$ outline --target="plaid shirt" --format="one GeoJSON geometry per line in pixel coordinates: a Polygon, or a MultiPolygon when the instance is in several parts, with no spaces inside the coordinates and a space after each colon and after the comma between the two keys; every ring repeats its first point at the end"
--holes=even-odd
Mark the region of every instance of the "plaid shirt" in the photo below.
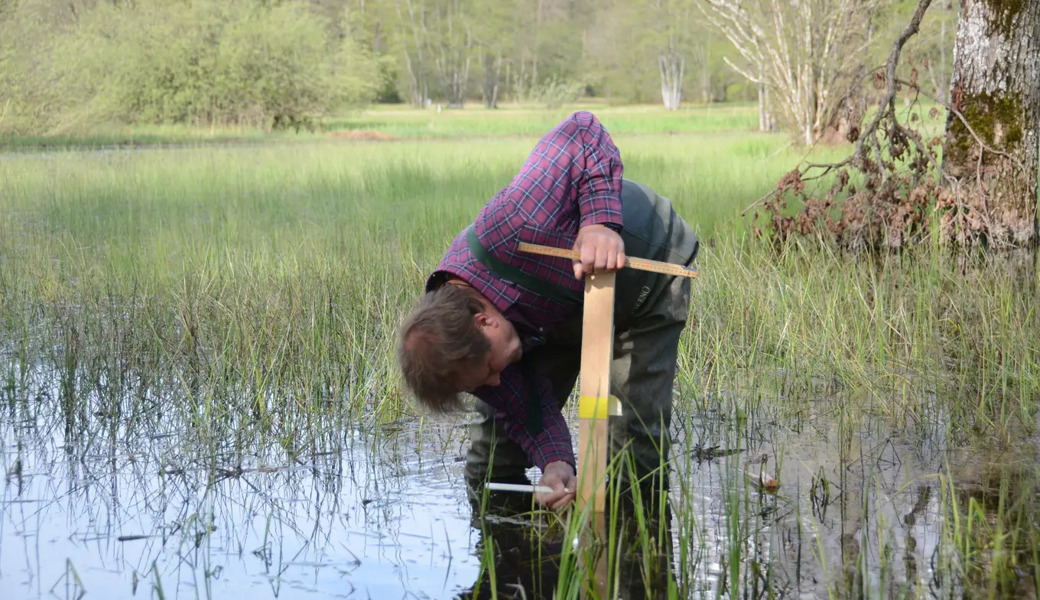
{"type": "MultiPolygon", "coordinates": [[[[571,249],[580,228],[599,223],[620,231],[622,225],[621,184],[623,167],[618,150],[602,124],[589,112],[578,112],[564,120],[540,140],[515,178],[483,207],[472,226],[481,243],[492,256],[528,274],[582,296],[585,282],[574,279],[571,259],[523,254],[517,248],[520,241],[571,249]]],[[[575,464],[569,430],[546,378],[515,363],[502,371],[500,386],[478,388],[474,394],[496,410],[496,418],[503,421],[511,438],[520,445],[539,468],[557,460],[575,464]],[[544,429],[533,435],[527,425],[533,409],[530,402],[540,402],[544,429]]],[[[544,342],[545,334],[580,310],[580,304],[567,304],[542,296],[530,289],[496,276],[471,254],[464,231],[457,236],[427,284],[427,290],[434,289],[452,275],[462,278],[487,298],[513,324],[521,338],[524,352],[544,342]]]]}

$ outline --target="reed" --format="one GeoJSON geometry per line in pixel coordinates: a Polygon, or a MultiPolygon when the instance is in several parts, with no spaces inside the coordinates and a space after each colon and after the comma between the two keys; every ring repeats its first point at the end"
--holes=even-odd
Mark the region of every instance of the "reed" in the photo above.
{"type": "MultiPolygon", "coordinates": [[[[689,325],[682,340],[677,389],[670,532],[675,584],[668,597],[764,597],[819,581],[814,591],[836,597],[1004,596],[1038,590],[1037,402],[1040,395],[1040,340],[1035,258],[954,254],[934,246],[887,256],[847,255],[806,240],[777,249],[750,237],[740,214],[802,156],[781,137],[741,131],[742,110],[665,115],[604,108],[604,117],[623,153],[627,175],[666,194],[703,239],[689,325]],[[763,473],[779,480],[778,493],[763,487],[763,473]],[[926,520],[941,533],[933,536],[918,525],[926,520]]],[[[85,456],[101,443],[159,434],[174,436],[183,457],[212,456],[214,470],[262,456],[286,460],[341,449],[347,429],[419,417],[398,382],[394,364],[395,330],[449,241],[519,166],[537,134],[559,115],[515,110],[496,117],[480,113],[391,112],[353,117],[331,127],[398,127],[403,137],[419,137],[423,123],[436,123],[431,141],[331,143],[326,140],[0,155],[3,206],[0,210],[0,372],[4,420],[44,415],[73,451],[85,456]]],[[[560,597],[577,597],[588,585],[577,555],[563,544],[560,597]]],[[[660,535],[644,522],[635,540],[644,576],[658,563],[660,535]]],[[[601,549],[616,566],[619,540],[607,539],[601,549]]],[[[494,550],[485,546],[486,569],[494,569],[494,550]]],[[[159,570],[151,585],[163,596],[159,570]]]]}

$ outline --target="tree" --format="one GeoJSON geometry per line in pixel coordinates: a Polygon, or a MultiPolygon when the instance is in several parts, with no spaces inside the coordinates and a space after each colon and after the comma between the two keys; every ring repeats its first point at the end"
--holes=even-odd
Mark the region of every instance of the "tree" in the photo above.
{"type": "Polygon", "coordinates": [[[900,53],[909,38],[916,33],[932,0],[918,0],[916,12],[891,51],[883,77],[874,81],[885,90],[873,117],[856,136],[854,153],[839,163],[812,164],[794,169],[782,178],[776,189],[753,206],[764,209],[776,242],[792,234],[831,237],[841,246],[855,249],[884,247],[899,248],[933,238],[937,221],[940,239],[960,245],[986,244],[991,247],[1034,245],[1036,241],[1040,111],[1040,4],[985,0],[964,0],[961,7],[950,105],[945,116],[934,106],[927,113],[933,118],[945,118],[946,139],[919,128],[925,110],[907,110],[905,119],[896,111],[897,94],[910,101],[920,96],[919,71],[911,69],[909,80],[897,77],[900,53]],[[791,199],[803,208],[799,213],[789,217],[785,209],[791,199]],[[809,190],[806,181],[827,182],[831,188],[809,190]]]}
{"type": "MultiPolygon", "coordinates": [[[[897,73],[902,80],[909,80],[912,72],[916,70],[921,91],[937,101],[944,103],[949,90],[952,71],[952,55],[960,0],[937,0],[931,3],[920,25],[919,32],[905,44],[897,73]]],[[[889,49],[888,41],[896,38],[904,26],[912,17],[919,0],[890,0],[880,5],[871,32],[873,42],[867,53],[867,65],[883,64],[889,49]]]]}
{"type": "Polygon", "coordinates": [[[378,87],[375,100],[379,102],[397,103],[403,101],[398,80],[401,70],[399,48],[394,46],[395,38],[393,32],[397,19],[397,14],[393,5],[386,2],[374,2],[363,0],[321,0],[330,14],[334,28],[334,33],[340,37],[355,40],[359,47],[364,48],[374,58],[378,72],[378,87]]]}
{"type": "Polygon", "coordinates": [[[513,61],[518,66],[513,69],[514,91],[516,98],[521,101],[535,100],[550,106],[572,100],[584,89],[587,76],[585,69],[588,29],[592,18],[598,9],[595,2],[588,0],[526,0],[527,9],[518,14],[513,26],[516,32],[515,54],[513,61]]]}
{"type": "Polygon", "coordinates": [[[950,0],[932,9],[935,14],[929,28],[922,27],[921,39],[914,49],[920,58],[919,62],[931,85],[931,95],[939,101],[944,103],[948,101],[947,95],[950,87],[952,64],[950,57],[953,45],[951,39],[952,34],[956,27],[956,19],[957,15],[956,2],[950,0]]]}
{"type": "Polygon", "coordinates": [[[430,93],[429,77],[427,60],[429,42],[427,31],[427,9],[425,0],[395,0],[395,8],[398,19],[397,38],[401,47],[409,82],[411,103],[417,107],[424,107],[430,93]]]}
{"type": "Polygon", "coordinates": [[[702,0],[614,0],[600,4],[588,35],[588,72],[613,96],[627,101],[648,102],[658,97],[668,109],[677,109],[687,96],[692,81],[698,98],[706,102],[711,93],[712,75],[708,61],[708,47],[715,39],[712,29],[702,22],[696,3],[702,0]]]}
{"type": "Polygon", "coordinates": [[[434,17],[430,25],[434,28],[432,39],[434,51],[434,58],[442,94],[450,107],[463,107],[468,90],[470,66],[473,58],[473,39],[472,32],[473,8],[471,0],[439,0],[433,8],[434,17]]]}
{"type": "Polygon", "coordinates": [[[785,124],[803,144],[813,144],[833,124],[845,100],[855,93],[865,72],[864,55],[870,39],[871,27],[879,0],[704,0],[704,14],[732,43],[741,60],[726,59],[728,64],[747,79],[760,86],[760,108],[769,111],[767,97],[775,102],[785,124]]]}
{"type": "Polygon", "coordinates": [[[665,108],[669,110],[677,110],[682,102],[684,77],[686,72],[687,60],[698,58],[701,63],[704,57],[703,42],[699,45],[695,43],[693,38],[694,24],[693,13],[694,9],[693,0],[655,0],[655,21],[654,34],[661,84],[661,95],[665,108]]]}
{"type": "Polygon", "coordinates": [[[496,108],[502,91],[503,76],[502,72],[512,48],[515,29],[513,25],[513,14],[519,11],[516,0],[476,0],[475,12],[481,16],[474,25],[474,41],[484,74],[481,85],[483,102],[486,108],[496,108]]]}
{"type": "Polygon", "coordinates": [[[304,2],[286,2],[263,6],[249,0],[197,0],[190,5],[182,2],[143,3],[139,6],[100,3],[81,14],[76,25],[61,38],[52,57],[65,94],[76,102],[62,113],[59,126],[74,127],[105,121],[156,123],[235,124],[272,128],[309,126],[313,118],[353,104],[362,103],[372,96],[378,80],[374,62],[349,39],[328,40],[329,25],[313,14],[304,2]]]}
{"type": "Polygon", "coordinates": [[[653,21],[652,14],[647,14],[645,0],[608,0],[592,17],[587,42],[588,61],[585,72],[602,93],[625,102],[652,102],[659,92],[660,80],[655,68],[657,59],[656,50],[648,42],[653,21]]]}
{"type": "Polygon", "coordinates": [[[947,209],[943,217],[944,232],[963,243],[979,240],[994,245],[1024,245],[1036,243],[1037,236],[1038,126],[1040,122],[1040,3],[1027,1],[962,0],[959,18],[942,168],[952,190],[941,208],[947,209]]]}
{"type": "Polygon", "coordinates": [[[475,17],[474,0],[395,0],[394,4],[397,17],[394,34],[397,46],[402,49],[413,106],[422,107],[434,96],[442,98],[451,106],[462,106],[469,89],[469,77],[470,67],[475,55],[473,50],[474,42],[472,31],[475,17]]]}
{"type": "Polygon", "coordinates": [[[79,3],[54,0],[3,0],[0,4],[0,133],[28,134],[46,130],[53,115],[69,103],[54,72],[50,57],[58,38],[55,34],[74,21],[76,12],[82,8],[79,3]]]}

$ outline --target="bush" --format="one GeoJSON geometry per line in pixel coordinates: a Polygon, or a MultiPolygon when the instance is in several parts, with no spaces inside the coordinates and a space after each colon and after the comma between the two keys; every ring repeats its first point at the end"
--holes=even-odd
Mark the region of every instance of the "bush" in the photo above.
{"type": "Polygon", "coordinates": [[[197,0],[190,3],[178,2],[148,2],[129,7],[100,3],[86,13],[57,41],[51,59],[59,91],[51,117],[52,129],[72,129],[102,121],[140,123],[234,124],[269,128],[306,126],[316,117],[373,98],[380,78],[376,63],[351,40],[330,40],[329,27],[302,2],[288,2],[265,6],[251,0],[197,0]]]}
{"type": "Polygon", "coordinates": [[[554,76],[535,86],[531,93],[532,99],[544,105],[549,109],[557,109],[566,104],[575,102],[585,90],[586,85],[583,81],[563,80],[554,76]]]}
{"type": "Polygon", "coordinates": [[[53,46],[53,33],[39,13],[39,6],[29,1],[6,5],[0,0],[0,133],[28,134],[45,128],[49,118],[57,109],[61,96],[50,65],[50,57],[53,46]]]}

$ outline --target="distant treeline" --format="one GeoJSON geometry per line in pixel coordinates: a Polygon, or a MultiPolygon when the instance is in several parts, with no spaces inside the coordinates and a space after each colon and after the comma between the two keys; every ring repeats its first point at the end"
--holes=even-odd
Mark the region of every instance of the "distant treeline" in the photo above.
{"type": "MultiPolygon", "coordinates": [[[[706,102],[761,99],[764,88],[745,78],[754,66],[732,63],[741,56],[695,0],[0,0],[0,134],[35,134],[77,130],[99,123],[180,123],[203,126],[228,124],[272,128],[310,127],[317,118],[374,101],[453,106],[477,100],[492,108],[502,101],[557,105],[588,95],[620,103],[657,101],[675,109],[681,101],[706,102]]],[[[897,27],[907,0],[892,0],[876,15],[877,57],[884,56],[888,30],[897,27]]]]}

